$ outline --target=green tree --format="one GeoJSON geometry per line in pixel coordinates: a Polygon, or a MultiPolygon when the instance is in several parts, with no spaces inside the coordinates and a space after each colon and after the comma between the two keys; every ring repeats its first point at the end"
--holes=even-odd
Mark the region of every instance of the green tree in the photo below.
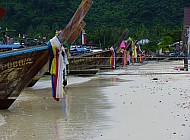
{"type": "Polygon", "coordinates": [[[169,36],[164,36],[163,38],[162,36],[161,44],[160,42],[157,48],[159,51],[161,49],[165,51],[168,50],[168,46],[172,44],[173,42],[172,43],[172,38],[169,36]]]}

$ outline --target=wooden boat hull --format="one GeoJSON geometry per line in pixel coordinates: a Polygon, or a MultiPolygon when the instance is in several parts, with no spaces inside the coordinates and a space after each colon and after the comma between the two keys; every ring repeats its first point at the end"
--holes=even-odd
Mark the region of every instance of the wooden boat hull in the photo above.
{"type": "MultiPolygon", "coordinates": [[[[73,70],[77,71],[87,69],[106,69],[110,68],[111,70],[110,61],[110,56],[112,55],[110,50],[103,50],[103,51],[91,53],[88,53],[78,57],[69,57],[69,70],[73,70]]],[[[125,37],[128,33],[128,29],[125,29],[122,33],[119,40],[118,40],[114,46],[114,47],[117,51],[118,54],[119,49],[119,45],[121,42],[125,37]]],[[[74,41],[75,39],[79,34],[81,30],[80,30],[79,26],[76,26],[76,28],[68,40],[69,40],[70,43],[74,41]]],[[[38,77],[33,79],[31,86],[33,86],[41,77],[42,76],[38,76],[38,77]]],[[[84,26],[84,22],[80,22],[82,23],[80,24],[84,26]]],[[[42,72],[47,73],[48,69],[45,71],[42,72]]]]}
{"type": "MultiPolygon", "coordinates": [[[[82,1],[75,13],[63,31],[59,36],[59,40],[60,38],[61,42],[63,42],[67,40],[69,44],[72,44],[78,37],[85,26],[86,24],[83,20],[85,16],[89,10],[92,5],[92,0],[82,0],[82,1]]],[[[35,85],[36,82],[42,77],[41,73],[44,73],[48,71],[48,68],[45,68],[41,70],[38,75],[34,77],[31,81],[32,82],[28,84],[28,87],[32,87],[31,86],[35,85]]]]}
{"type": "MultiPolygon", "coordinates": [[[[27,48],[16,50],[8,51],[0,53],[0,109],[5,109],[9,108],[12,103],[14,102],[21,92],[32,80],[40,72],[44,73],[42,68],[46,65],[47,65],[49,58],[49,53],[48,46],[38,46],[40,47],[27,48]]],[[[78,36],[80,32],[85,25],[83,21],[83,19],[92,5],[92,0],[82,0],[82,1],[72,18],[61,34],[58,37],[61,42],[68,41],[69,45],[70,43],[71,45],[78,36]]],[[[32,83],[33,86],[36,83],[32,83]]]]}
{"type": "Polygon", "coordinates": [[[96,74],[99,70],[100,69],[86,69],[82,70],[71,70],[69,71],[69,75],[73,75],[84,76],[92,76],[96,74]]]}
{"type": "Polygon", "coordinates": [[[1,110],[6,109],[8,109],[16,99],[0,99],[0,105],[1,103],[0,108],[1,110]]]}
{"type": "Polygon", "coordinates": [[[104,66],[110,66],[109,61],[111,55],[111,51],[109,50],[104,50],[106,51],[92,53],[88,53],[84,55],[77,57],[73,57],[69,58],[69,69],[72,70],[90,69],[99,69],[104,66]]]}
{"type": "MultiPolygon", "coordinates": [[[[45,73],[47,73],[49,66],[49,59],[48,61],[37,74],[30,82],[27,86],[28,87],[32,87],[36,84],[39,79],[45,75],[45,73]]],[[[50,75],[50,74],[49,73],[49,75],[50,75]]]]}
{"type": "Polygon", "coordinates": [[[10,106],[16,99],[20,94],[23,89],[29,84],[32,79],[42,68],[47,62],[49,58],[49,51],[47,46],[41,46],[32,48],[25,49],[21,49],[16,51],[12,51],[4,53],[0,53],[0,109],[6,109],[10,107],[10,106]]]}

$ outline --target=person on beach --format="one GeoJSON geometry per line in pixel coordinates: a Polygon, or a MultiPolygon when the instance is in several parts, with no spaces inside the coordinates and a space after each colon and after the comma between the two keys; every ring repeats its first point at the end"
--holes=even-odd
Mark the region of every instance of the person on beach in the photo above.
{"type": "Polygon", "coordinates": [[[9,37],[5,34],[7,33],[3,32],[3,44],[8,44],[9,40],[9,37]]]}
{"type": "Polygon", "coordinates": [[[126,67],[127,61],[127,54],[125,41],[123,40],[120,45],[120,51],[122,54],[122,61],[123,67],[126,67]]]}

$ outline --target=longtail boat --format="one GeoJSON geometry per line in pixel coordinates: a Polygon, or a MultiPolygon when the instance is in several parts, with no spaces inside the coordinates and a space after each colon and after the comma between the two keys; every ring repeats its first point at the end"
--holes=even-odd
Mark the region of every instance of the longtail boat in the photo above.
{"type": "MultiPolygon", "coordinates": [[[[71,43],[71,45],[80,34],[81,30],[83,30],[84,26],[85,28],[86,23],[82,20],[79,24],[75,26],[74,31],[75,32],[73,32],[68,36],[70,37],[66,39],[68,39],[68,43],[71,43]]],[[[42,76],[48,71],[49,67],[49,63],[45,63],[47,64],[42,67],[42,68],[30,82],[27,86],[28,87],[33,87],[42,76]]],[[[68,25],[71,23],[69,22],[70,23],[66,26],[69,27],[68,25]]]]}
{"type": "MultiPolygon", "coordinates": [[[[78,69],[76,70],[89,69],[91,68],[96,69],[107,66],[111,68],[110,63],[110,57],[112,54],[110,50],[102,50],[102,51],[90,53],[88,53],[78,57],[70,57],[69,60],[70,69],[73,70],[78,69]]],[[[122,41],[128,33],[128,29],[125,29],[122,33],[119,39],[113,46],[113,47],[117,54],[119,54],[119,46],[122,41]]]]}
{"type": "MultiPolygon", "coordinates": [[[[110,57],[112,54],[110,50],[102,50],[102,51],[90,53],[87,53],[80,56],[74,56],[69,57],[69,65],[68,74],[73,74],[82,75],[87,70],[91,71],[93,68],[92,73],[96,72],[95,71],[95,69],[111,69],[110,61],[110,57]],[[79,73],[80,72],[82,73],[79,73]]],[[[45,65],[39,72],[32,80],[28,85],[28,87],[30,87],[34,86],[37,82],[48,70],[48,65],[45,65]]],[[[116,51],[118,59],[119,58],[121,57],[121,53],[119,53],[119,46],[122,41],[126,36],[128,33],[128,29],[125,29],[122,33],[119,39],[113,46],[116,51]]],[[[74,31],[76,31],[73,36],[77,37],[78,36],[79,36],[81,31],[80,29],[82,28],[78,28],[74,31]]],[[[80,27],[84,27],[85,23],[83,22],[82,22],[80,27]]],[[[73,42],[71,41],[71,39],[69,43],[73,42]]],[[[119,61],[117,58],[116,61],[119,61]]],[[[131,43],[127,43],[128,45],[131,43]]]]}
{"type": "MultiPolygon", "coordinates": [[[[23,48],[17,50],[13,50],[4,52],[0,52],[0,109],[7,109],[10,107],[20,94],[21,92],[32,80],[41,70],[41,69],[47,65],[49,58],[49,51],[48,46],[44,45],[45,46],[39,46],[23,48]]],[[[82,0],[82,1],[71,20],[70,21],[63,31],[61,35],[61,39],[62,41],[67,40],[71,45],[78,35],[79,30],[82,30],[79,28],[83,23],[83,19],[92,5],[92,0],[82,0]]]]}

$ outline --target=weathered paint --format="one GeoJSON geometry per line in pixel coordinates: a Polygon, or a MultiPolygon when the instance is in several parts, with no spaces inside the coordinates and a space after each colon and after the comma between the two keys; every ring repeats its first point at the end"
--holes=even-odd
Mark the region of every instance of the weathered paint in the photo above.
{"type": "Polygon", "coordinates": [[[43,47],[36,47],[28,49],[20,49],[20,50],[3,53],[0,54],[0,109],[5,109],[10,106],[7,106],[9,105],[4,106],[5,102],[10,105],[11,105],[14,100],[20,95],[20,93],[27,85],[31,80],[41,69],[48,61],[49,59],[49,51],[46,46],[41,46],[43,47]],[[7,100],[11,100],[10,102],[7,100]]]}

